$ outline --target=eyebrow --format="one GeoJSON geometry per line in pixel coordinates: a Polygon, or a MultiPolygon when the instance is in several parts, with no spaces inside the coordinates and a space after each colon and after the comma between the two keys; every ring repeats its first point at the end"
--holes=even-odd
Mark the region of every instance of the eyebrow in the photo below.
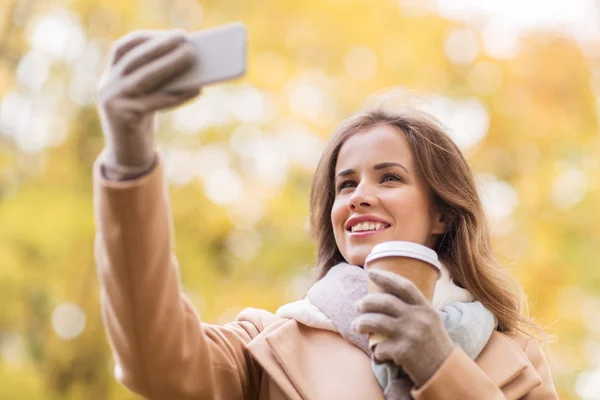
{"type": "MultiPolygon", "coordinates": [[[[399,167],[403,169],[410,175],[409,171],[401,164],[397,162],[383,162],[377,164],[373,166],[373,169],[376,170],[386,169],[392,167],[399,167]]],[[[341,177],[342,177],[354,174],[355,170],[351,169],[347,169],[342,171],[336,176],[341,177]]]]}

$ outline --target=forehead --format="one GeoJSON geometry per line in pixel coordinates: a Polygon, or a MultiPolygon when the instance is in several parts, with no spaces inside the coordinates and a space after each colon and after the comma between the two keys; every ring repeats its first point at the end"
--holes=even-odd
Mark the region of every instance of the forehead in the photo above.
{"type": "Polygon", "coordinates": [[[354,169],[359,168],[361,164],[371,165],[382,162],[396,161],[402,163],[409,171],[413,166],[413,156],[411,148],[405,134],[392,126],[383,124],[364,129],[358,132],[348,139],[342,146],[339,153],[336,165],[336,173],[342,170],[350,168],[354,169]]]}

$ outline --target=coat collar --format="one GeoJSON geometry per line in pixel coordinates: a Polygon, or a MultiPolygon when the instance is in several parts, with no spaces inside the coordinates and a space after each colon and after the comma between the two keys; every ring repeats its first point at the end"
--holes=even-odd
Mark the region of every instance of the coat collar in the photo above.
{"type": "Polygon", "coordinates": [[[522,372],[526,369],[529,363],[525,354],[509,337],[499,332],[494,331],[489,341],[476,360],[477,365],[487,374],[498,387],[503,387],[509,382],[513,380],[522,372]]]}
{"type": "Polygon", "coordinates": [[[284,320],[285,322],[275,327],[266,329],[247,346],[252,355],[261,365],[270,377],[290,399],[318,400],[333,399],[366,399],[383,400],[383,394],[371,368],[371,360],[362,350],[349,343],[340,335],[330,331],[308,327],[293,320],[284,320]]]}
{"type": "MultiPolygon", "coordinates": [[[[283,320],[276,322],[266,329],[251,342],[247,346],[254,359],[259,362],[269,376],[291,400],[314,400],[338,398],[349,399],[383,399],[383,393],[372,371],[370,358],[361,350],[348,342],[339,334],[329,331],[308,327],[293,320],[283,320]]],[[[476,361],[477,365],[501,388],[521,374],[530,365],[526,355],[508,336],[495,331],[486,346],[476,361]]],[[[531,376],[532,382],[540,376],[531,376]]]]}

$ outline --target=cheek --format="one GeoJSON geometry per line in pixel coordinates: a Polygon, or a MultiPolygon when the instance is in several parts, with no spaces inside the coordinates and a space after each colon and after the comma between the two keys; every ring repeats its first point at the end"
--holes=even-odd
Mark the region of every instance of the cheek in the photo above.
{"type": "Polygon", "coordinates": [[[396,197],[393,202],[386,202],[387,211],[394,220],[394,226],[391,234],[395,240],[404,240],[425,245],[430,235],[430,219],[428,215],[427,203],[419,196],[414,194],[409,195],[405,195],[396,197]]]}
{"type": "Polygon", "coordinates": [[[348,209],[340,200],[336,200],[332,206],[331,215],[331,221],[335,232],[340,227],[347,218],[348,209]]]}
{"type": "Polygon", "coordinates": [[[344,239],[345,231],[344,225],[350,215],[350,211],[344,201],[336,201],[333,205],[331,213],[331,222],[332,224],[334,237],[338,247],[344,247],[343,244],[344,239]]]}
{"type": "Polygon", "coordinates": [[[428,216],[428,201],[418,192],[409,191],[401,194],[389,197],[386,202],[388,212],[396,219],[400,221],[405,221],[410,220],[415,222],[428,216]]]}

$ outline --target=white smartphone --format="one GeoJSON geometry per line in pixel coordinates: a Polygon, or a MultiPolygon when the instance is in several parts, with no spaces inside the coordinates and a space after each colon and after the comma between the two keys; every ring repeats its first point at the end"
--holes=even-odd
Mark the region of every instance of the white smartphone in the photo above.
{"type": "Polygon", "coordinates": [[[161,87],[161,91],[171,92],[194,88],[239,77],[245,73],[247,60],[247,29],[244,23],[237,22],[196,32],[190,34],[190,40],[196,51],[196,62],[186,71],[161,87]]]}

